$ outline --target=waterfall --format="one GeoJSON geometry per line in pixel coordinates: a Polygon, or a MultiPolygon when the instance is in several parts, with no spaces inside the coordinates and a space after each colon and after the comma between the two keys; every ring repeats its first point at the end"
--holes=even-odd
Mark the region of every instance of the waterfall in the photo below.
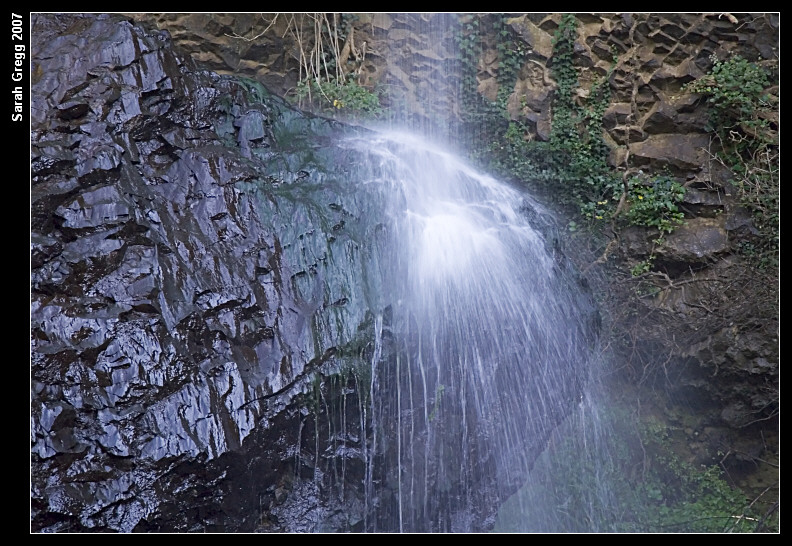
{"type": "MultiPolygon", "coordinates": [[[[526,87],[510,84],[520,40],[534,43],[554,18],[436,14],[369,14],[371,78],[387,88],[386,125],[414,130],[425,136],[372,130],[296,110],[257,81],[202,69],[171,47],[182,38],[118,14],[55,14],[31,19],[30,145],[31,209],[30,515],[32,532],[415,532],[434,531],[649,532],[765,530],[778,528],[777,395],[774,338],[760,339],[778,320],[769,311],[731,329],[720,329],[723,315],[708,313],[713,328],[677,336],[686,323],[637,286],[618,288],[606,299],[610,318],[601,360],[596,307],[572,263],[553,214],[528,195],[469,166],[437,137],[496,146],[499,130],[481,121],[505,104],[513,116],[526,87]],[[734,485],[746,487],[760,495],[748,500],[734,485]]],[[[274,42],[249,48],[266,66],[280,66],[284,50],[274,42]]],[[[605,264],[590,269],[615,277],[591,284],[609,289],[625,272],[605,264]]],[[[738,252],[712,273],[719,278],[746,265],[738,252]]],[[[248,17],[213,22],[240,29],[254,20],[248,17]]]]}
{"type": "Polygon", "coordinates": [[[376,318],[375,351],[371,360],[369,465],[366,475],[367,504],[372,512],[367,531],[477,531],[491,526],[499,502],[518,489],[553,429],[580,403],[585,382],[586,363],[593,339],[591,307],[549,231],[540,226],[552,226],[552,215],[527,195],[473,168],[450,151],[411,134],[390,131],[371,133],[345,140],[341,146],[360,154],[355,178],[361,180],[360,192],[374,195],[379,209],[368,213],[373,224],[365,238],[372,265],[373,307],[383,310],[376,318]],[[393,342],[389,351],[382,348],[385,335],[393,342]]]}

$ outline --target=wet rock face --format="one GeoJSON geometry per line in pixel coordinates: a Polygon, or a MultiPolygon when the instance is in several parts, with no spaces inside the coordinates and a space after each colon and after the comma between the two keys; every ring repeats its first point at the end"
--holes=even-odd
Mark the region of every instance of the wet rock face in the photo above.
{"type": "MultiPolygon", "coordinates": [[[[584,89],[613,69],[609,80],[614,99],[602,118],[612,148],[611,163],[622,170],[669,171],[688,186],[684,207],[688,223],[673,234],[655,262],[679,284],[666,288],[652,305],[675,313],[661,328],[644,327],[640,335],[650,347],[654,340],[676,339],[674,351],[694,399],[713,400],[714,423],[728,425],[741,434],[754,413],[776,406],[764,394],[776,395],[778,367],[777,314],[764,321],[753,310],[722,306],[726,319],[710,328],[700,324],[717,306],[711,302],[729,302],[729,287],[744,286],[759,294],[754,285],[734,283],[742,274],[728,257],[736,239],[756,233],[750,217],[728,193],[730,175],[708,158],[708,110],[699,96],[681,93],[682,85],[710,71],[714,57],[723,60],[737,54],[764,64],[778,58],[778,14],[674,13],[579,14],[576,56],[584,89]]],[[[120,236],[89,238],[87,230],[77,243],[74,232],[106,217],[122,225],[125,215],[138,215],[127,202],[129,196],[100,186],[93,191],[80,190],[82,200],[93,204],[90,214],[76,200],[78,188],[96,178],[114,176],[127,154],[135,159],[136,168],[152,180],[170,164],[172,151],[188,148],[205,129],[193,126],[142,139],[105,143],[90,151],[82,133],[96,135],[107,131],[101,123],[81,124],[96,113],[133,98],[121,88],[104,89],[101,78],[92,77],[82,81],[106,99],[78,100],[90,90],[62,88],[34,60],[33,81],[51,78],[46,88],[62,95],[52,105],[58,127],[82,126],[82,130],[52,130],[35,143],[31,263],[41,282],[35,280],[35,299],[77,298],[80,290],[63,278],[92,280],[89,267],[104,267],[122,253],[120,236]],[[75,266],[68,260],[85,246],[96,254],[75,266]],[[73,176],[56,175],[64,165],[75,170],[73,176]]],[[[248,14],[142,14],[138,17],[168,29],[177,43],[199,63],[219,72],[241,74],[262,81],[283,95],[293,89],[299,76],[297,48],[283,16],[263,35],[271,20],[248,14]]],[[[428,14],[376,14],[361,14],[355,39],[368,40],[369,52],[360,66],[361,82],[370,86],[379,81],[407,93],[407,107],[424,120],[435,105],[417,99],[428,82],[442,93],[447,83],[437,66],[454,67],[453,27],[438,34],[426,30],[445,28],[428,14]]],[[[537,140],[548,140],[555,86],[548,65],[560,14],[513,14],[506,23],[513,36],[527,46],[526,59],[508,102],[509,114],[535,128],[537,140]]],[[[266,115],[261,108],[245,109],[227,124],[243,158],[256,157],[270,140],[266,115]]],[[[243,322],[232,308],[237,300],[228,300],[204,330],[248,341],[230,345],[235,354],[258,355],[256,339],[244,338],[243,322]]],[[[48,358],[66,369],[105,340],[75,324],[76,339],[48,358]]],[[[620,239],[626,264],[642,261],[653,253],[655,230],[629,228],[620,239]]],[[[497,54],[487,51],[478,75],[482,91],[493,99],[497,93],[497,54]]],[[[70,423],[75,414],[55,402],[42,413],[44,422],[70,423]]],[[[268,262],[274,254],[274,241],[253,268],[260,273],[276,270],[268,262]]],[[[162,92],[147,91],[149,112],[155,112],[168,88],[164,79],[162,92]]],[[[160,68],[140,82],[149,90],[158,85],[160,68]]],[[[142,254],[122,248],[125,261],[144,260],[142,254]]],[[[271,491],[271,503],[281,502],[284,489],[280,484],[271,491]]],[[[127,62],[115,45],[102,55],[127,62]]],[[[271,321],[264,321],[263,335],[278,339],[271,321]]],[[[155,306],[128,310],[145,318],[155,306]]],[[[203,334],[186,329],[197,348],[203,334]]],[[[58,446],[77,445],[61,433],[58,446]]],[[[206,117],[205,96],[195,111],[206,117]]],[[[441,104],[437,110],[455,112],[455,105],[441,104]]],[[[208,303],[220,293],[216,289],[203,296],[208,303]]],[[[38,331],[34,329],[34,344],[44,347],[38,331]]],[[[39,18],[36,29],[55,23],[39,18]]],[[[178,298],[191,301],[188,289],[178,298]]],[[[236,218],[230,213],[214,223],[236,218]]],[[[311,271],[309,264],[294,271],[311,271]]],[[[777,296],[760,294],[752,300],[777,296]]],[[[181,242],[166,248],[181,249],[181,242]]],[[[150,122],[154,135],[158,124],[150,122]]]]}
{"type": "Polygon", "coordinates": [[[316,368],[339,364],[333,354],[356,335],[367,310],[354,268],[346,260],[358,247],[345,226],[354,227],[354,206],[344,206],[344,190],[328,182],[333,172],[316,173],[314,162],[338,126],[288,110],[279,100],[262,102],[265,90],[199,71],[173,51],[166,31],[148,31],[116,16],[38,15],[32,19],[31,356],[32,531],[118,530],[252,530],[262,501],[252,487],[229,492],[226,477],[251,482],[253,475],[288,474],[296,457],[283,446],[298,442],[304,418],[294,400],[316,368]],[[306,186],[322,181],[315,208],[301,207],[290,186],[298,180],[306,186]],[[315,138],[311,155],[302,152],[299,134],[315,138]]]}
{"type": "MultiPolygon", "coordinates": [[[[415,345],[393,323],[392,283],[403,273],[393,265],[382,205],[391,194],[362,186],[381,175],[360,148],[338,144],[348,135],[367,143],[370,132],[298,112],[256,82],[202,71],[175,51],[166,31],[153,31],[115,15],[47,14],[32,18],[31,254],[31,529],[35,532],[119,531],[216,532],[254,531],[287,532],[391,530],[388,519],[378,527],[377,510],[395,502],[401,467],[383,468],[396,448],[371,419],[375,396],[398,398],[395,392],[375,391],[376,382],[399,385],[398,366],[390,366],[372,379],[372,362],[381,368],[415,345]]],[[[478,485],[491,477],[479,471],[471,488],[481,489],[479,505],[464,511],[472,529],[485,529],[500,494],[478,485]]],[[[578,402],[579,382],[570,382],[556,414],[545,417],[548,429],[578,402]]],[[[574,346],[584,353],[597,332],[587,326],[574,346]]],[[[526,435],[526,453],[538,452],[546,438],[526,435]]],[[[462,477],[453,476],[442,483],[448,492],[462,477]]],[[[577,366],[578,359],[564,357],[562,365],[577,366]]],[[[437,521],[442,505],[425,518],[437,521]]],[[[450,423],[457,427],[458,414],[449,412],[450,423]]],[[[481,426],[482,446],[489,430],[481,426]]]]}

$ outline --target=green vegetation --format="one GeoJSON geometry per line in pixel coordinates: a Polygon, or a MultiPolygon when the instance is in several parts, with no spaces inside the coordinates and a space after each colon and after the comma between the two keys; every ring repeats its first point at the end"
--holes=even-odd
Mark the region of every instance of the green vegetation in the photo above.
{"type": "Polygon", "coordinates": [[[727,483],[723,469],[717,463],[696,465],[677,454],[685,450],[679,446],[689,441],[683,431],[665,424],[652,416],[638,417],[633,412],[636,404],[616,405],[604,413],[590,407],[573,417],[569,430],[562,431],[537,462],[535,476],[501,510],[495,531],[586,532],[630,532],[634,533],[671,532],[690,533],[775,531],[766,527],[760,509],[741,492],[727,483]],[[530,508],[538,505],[545,507],[536,513],[530,508]]]}
{"type": "Polygon", "coordinates": [[[498,55],[498,66],[496,79],[498,83],[498,92],[496,101],[497,109],[508,121],[509,117],[506,110],[507,101],[513,90],[527,51],[525,44],[520,40],[515,40],[506,26],[505,17],[501,16],[496,18],[493,22],[493,32],[497,40],[496,47],[498,55]]]}
{"type": "Polygon", "coordinates": [[[652,254],[646,259],[640,262],[631,268],[630,272],[632,276],[636,277],[649,272],[652,268],[654,263],[655,256],[652,254]]]}
{"type": "Polygon", "coordinates": [[[360,48],[355,45],[354,34],[354,24],[359,16],[347,13],[305,13],[290,15],[288,30],[298,45],[300,52],[300,77],[294,92],[289,98],[300,107],[348,121],[352,120],[375,119],[383,113],[380,101],[382,93],[378,88],[370,89],[359,82],[359,70],[366,54],[365,42],[360,48]]]}
{"type": "Polygon", "coordinates": [[[514,87],[514,82],[524,61],[525,51],[522,41],[510,35],[501,16],[490,22],[491,29],[484,29],[478,19],[463,20],[458,40],[463,67],[461,95],[471,154],[483,167],[509,179],[537,185],[560,204],[573,207],[582,221],[570,221],[570,230],[574,231],[616,219],[620,206],[627,212],[620,218],[628,225],[656,227],[663,233],[670,233],[682,223],[683,215],[678,206],[684,196],[685,188],[668,175],[622,181],[622,174],[608,164],[609,149],[603,137],[602,117],[611,101],[609,73],[596,80],[587,93],[579,93],[578,69],[574,66],[574,45],[577,34],[577,18],[572,14],[564,14],[555,33],[553,56],[550,64],[557,87],[553,102],[550,138],[546,143],[533,140],[526,120],[510,119],[505,104],[514,87]],[[485,33],[496,37],[498,56],[498,98],[493,103],[481,97],[476,88],[475,72],[485,33]]]}
{"type": "Polygon", "coordinates": [[[302,107],[343,119],[375,119],[381,116],[383,112],[380,102],[380,92],[376,89],[372,91],[358,84],[354,77],[347,76],[344,82],[334,78],[326,81],[306,80],[299,82],[293,98],[302,107]]]}
{"type": "Polygon", "coordinates": [[[771,84],[769,71],[766,67],[736,55],[723,62],[713,57],[714,65],[707,75],[686,85],[682,90],[703,95],[710,107],[712,129],[720,144],[716,159],[732,173],[734,184],[743,204],[752,212],[755,225],[759,232],[757,241],[744,241],[739,249],[762,269],[776,268],[778,264],[779,240],[779,205],[780,179],[778,133],[779,100],[776,89],[771,84]]]}
{"type": "Polygon", "coordinates": [[[460,84],[460,102],[463,109],[463,114],[469,119],[475,112],[480,103],[481,98],[477,90],[476,67],[482,48],[479,18],[472,15],[461,21],[459,32],[455,35],[461,63],[463,67],[460,84]]]}
{"type": "Polygon", "coordinates": [[[631,204],[626,214],[629,224],[636,225],[654,227],[664,233],[671,233],[677,225],[683,224],[684,214],[679,211],[678,203],[682,201],[685,193],[685,188],[670,176],[660,176],[646,184],[637,178],[630,179],[628,183],[628,198],[631,204]]]}
{"type": "Polygon", "coordinates": [[[552,63],[552,73],[558,85],[553,107],[553,116],[549,147],[561,194],[579,206],[584,217],[596,220],[608,218],[610,210],[601,207],[610,204],[618,197],[621,186],[621,177],[607,164],[608,148],[602,137],[602,116],[610,101],[610,93],[607,76],[600,79],[593,85],[585,102],[576,100],[576,90],[579,85],[577,71],[573,63],[574,55],[574,44],[577,34],[577,20],[573,14],[564,14],[554,37],[554,47],[552,63]]]}
{"type": "Polygon", "coordinates": [[[554,174],[546,157],[546,144],[525,140],[530,133],[524,121],[511,119],[507,110],[507,102],[525,59],[526,50],[524,44],[513,36],[505,24],[506,16],[497,13],[487,17],[467,16],[462,20],[457,40],[462,68],[460,95],[462,130],[471,158],[482,167],[509,179],[532,182],[552,180],[554,174]],[[486,37],[494,37],[498,58],[498,69],[496,79],[498,85],[497,98],[492,102],[478,92],[477,70],[479,59],[484,49],[486,37]]]}

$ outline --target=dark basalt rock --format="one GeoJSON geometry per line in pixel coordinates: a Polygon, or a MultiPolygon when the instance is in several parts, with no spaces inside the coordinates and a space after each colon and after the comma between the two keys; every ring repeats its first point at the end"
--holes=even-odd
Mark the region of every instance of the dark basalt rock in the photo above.
{"type": "Polygon", "coordinates": [[[294,397],[305,391],[316,370],[340,366],[336,351],[355,337],[367,318],[359,270],[348,261],[355,255],[355,203],[349,203],[335,173],[316,165],[341,126],[296,112],[258,86],[202,72],[172,50],[167,33],[148,31],[117,16],[37,15],[33,17],[33,70],[40,76],[32,88],[31,293],[31,477],[32,531],[133,530],[253,530],[262,509],[252,486],[244,491],[225,491],[229,483],[253,482],[251,473],[293,475],[295,457],[285,447],[299,444],[298,430],[310,428],[294,397]],[[315,201],[304,205],[301,195],[311,187],[315,201]]]}

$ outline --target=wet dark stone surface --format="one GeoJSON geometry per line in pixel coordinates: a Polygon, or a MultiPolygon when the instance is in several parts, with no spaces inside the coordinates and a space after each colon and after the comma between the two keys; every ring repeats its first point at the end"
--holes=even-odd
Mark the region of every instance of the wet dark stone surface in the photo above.
{"type": "MultiPolygon", "coordinates": [[[[361,297],[359,270],[346,260],[358,245],[348,228],[356,225],[334,173],[316,168],[339,125],[295,112],[253,82],[241,82],[200,71],[173,51],[166,32],[149,31],[116,16],[34,15],[32,22],[32,97],[31,280],[31,528],[34,532],[166,530],[170,531],[253,530],[262,511],[258,485],[295,472],[295,454],[289,450],[307,418],[293,398],[304,391],[314,372],[340,365],[334,353],[354,336],[366,317],[367,305],[361,297]],[[303,207],[301,194],[318,185],[313,202],[303,207]],[[248,490],[229,490],[230,484],[246,484],[248,490]]],[[[302,502],[307,510],[321,504],[317,494],[302,502]]]]}

